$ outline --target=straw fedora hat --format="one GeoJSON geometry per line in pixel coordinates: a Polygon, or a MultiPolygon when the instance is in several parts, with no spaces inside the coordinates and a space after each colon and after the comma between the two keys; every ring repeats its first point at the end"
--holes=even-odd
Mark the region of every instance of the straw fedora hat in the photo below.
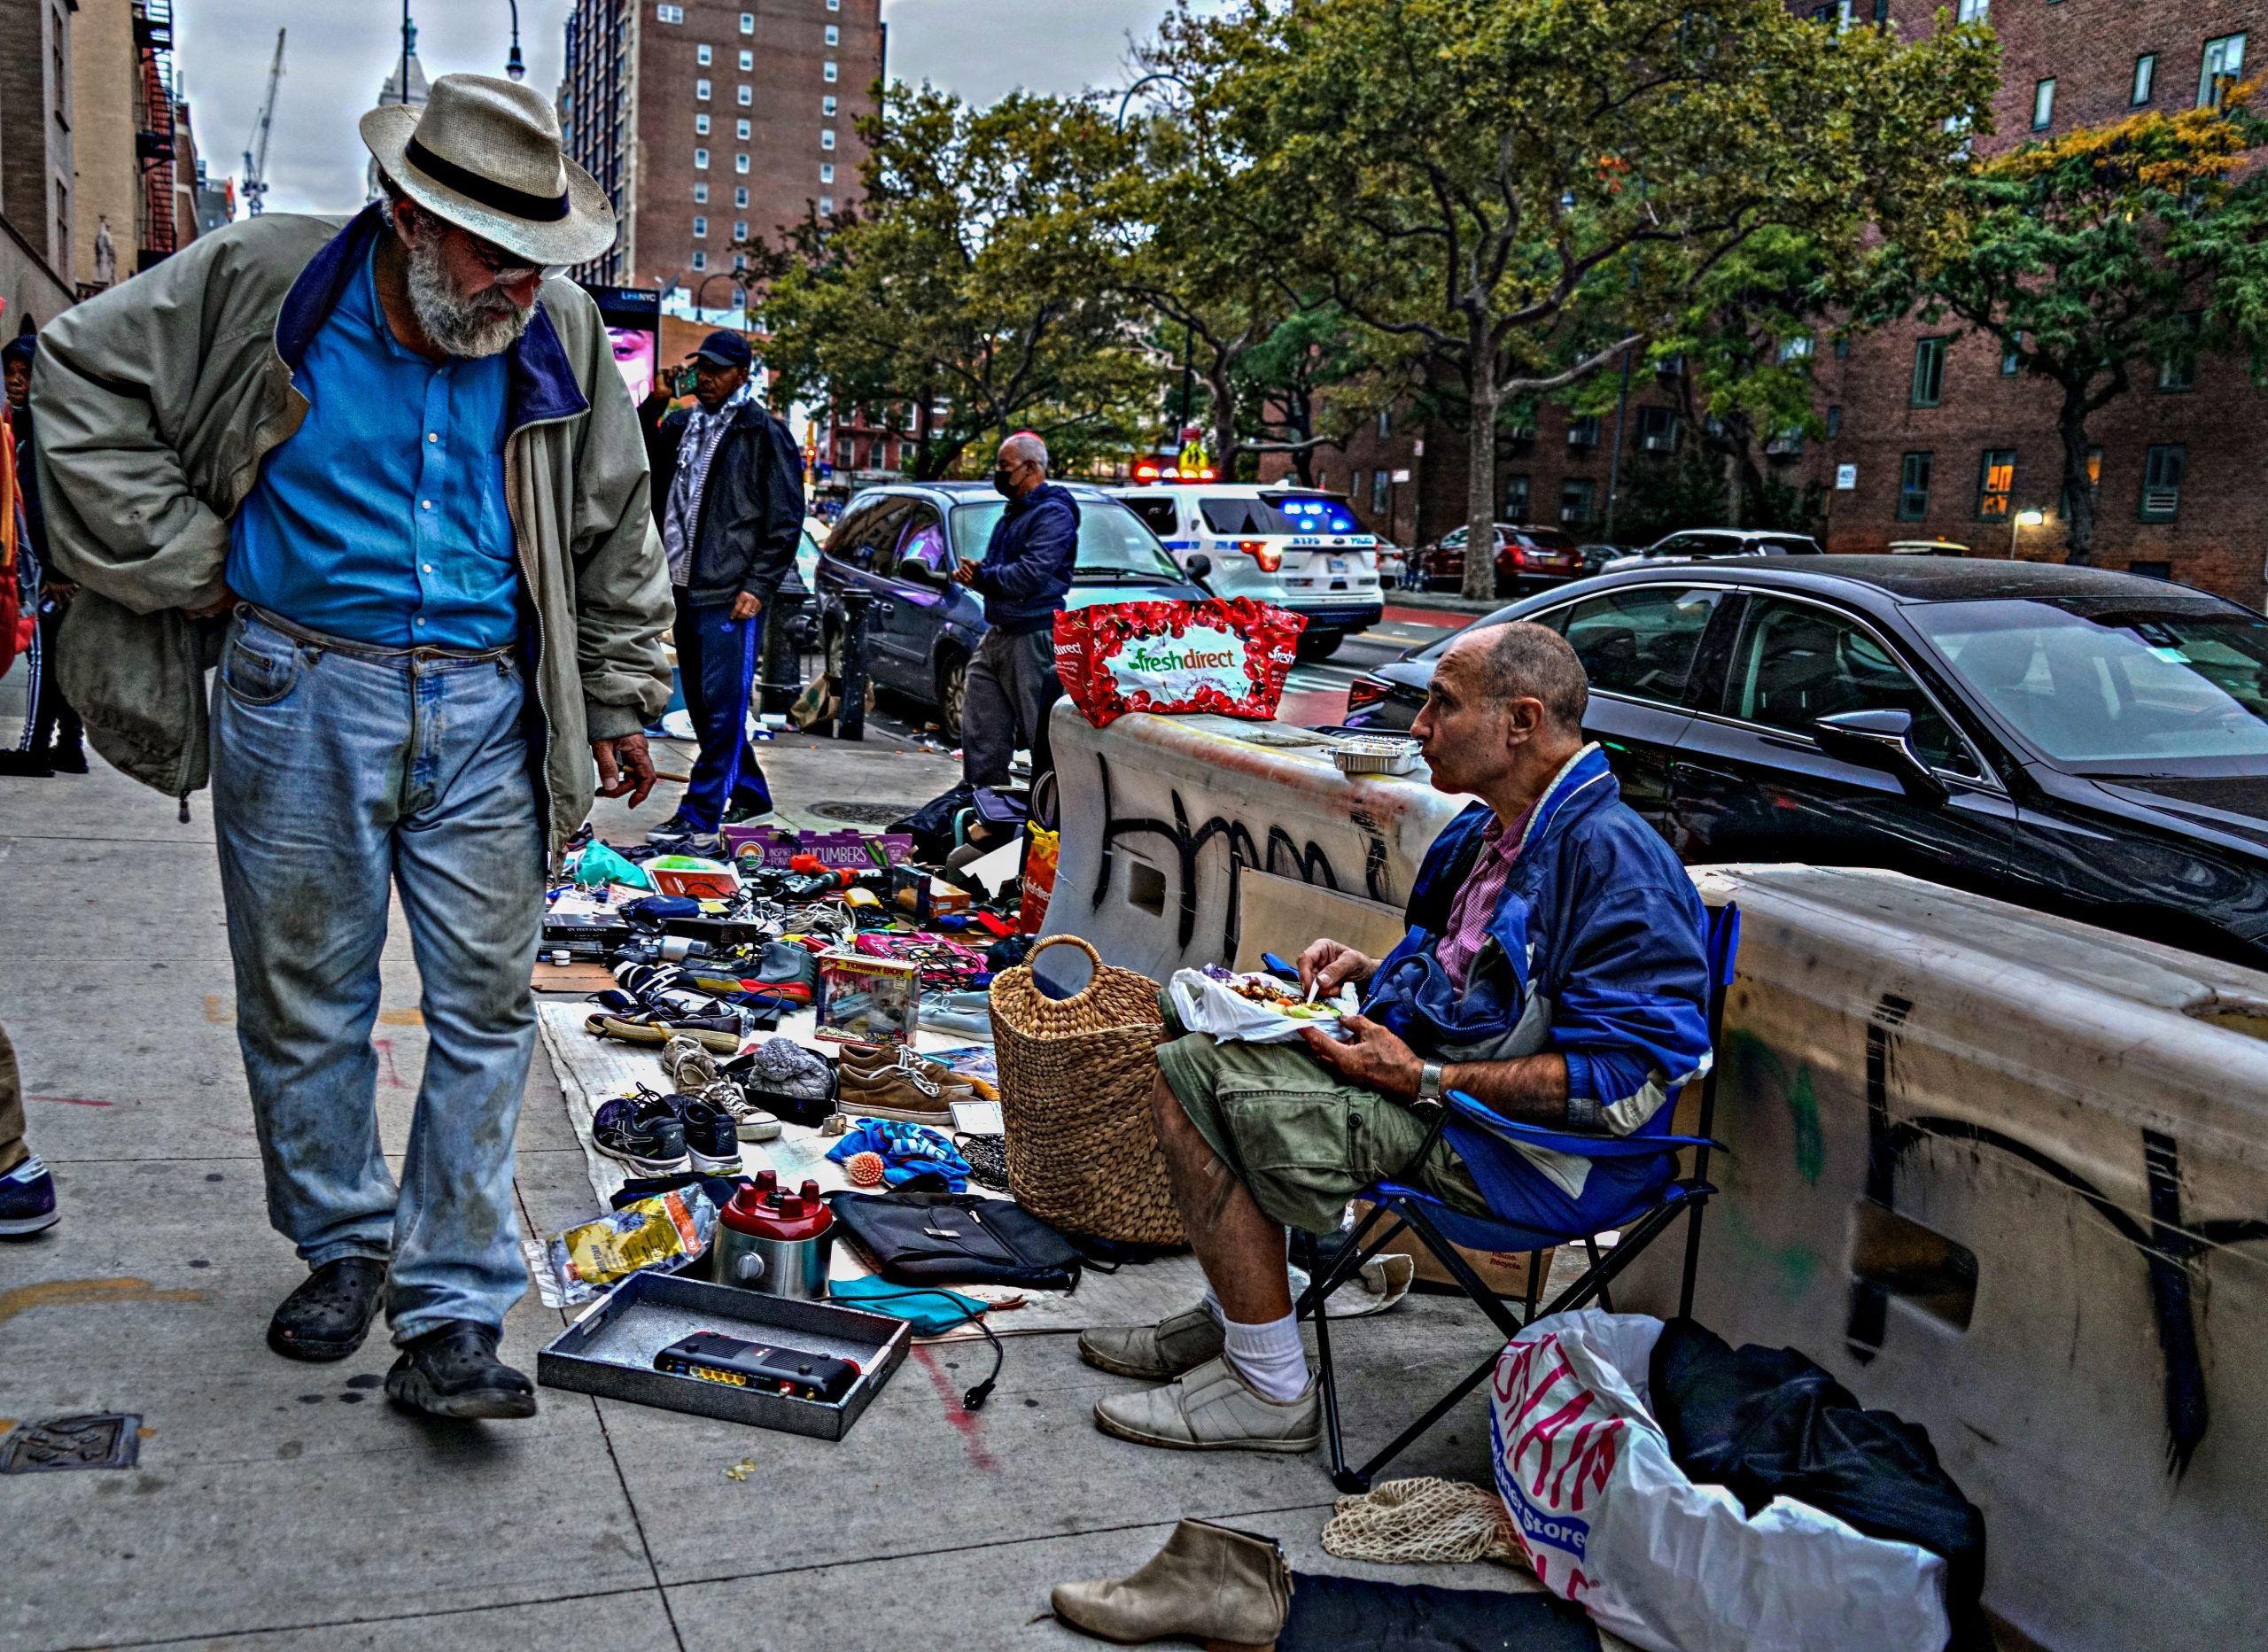
{"type": "Polygon", "coordinates": [[[435,81],[424,107],[387,103],[361,118],[360,133],[381,168],[420,206],[539,266],[569,266],[595,257],[613,244],[617,227],[614,209],[593,175],[563,155],[558,121],[551,104],[530,89],[497,78],[455,73],[435,81]]]}

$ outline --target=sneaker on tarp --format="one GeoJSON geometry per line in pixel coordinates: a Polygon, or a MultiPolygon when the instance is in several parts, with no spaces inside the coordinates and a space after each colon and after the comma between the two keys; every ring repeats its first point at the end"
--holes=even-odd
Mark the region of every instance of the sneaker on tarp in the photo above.
{"type": "Polygon", "coordinates": [[[666,1175],[687,1169],[689,1160],[686,1125],[673,1097],[647,1093],[610,1100],[599,1106],[592,1123],[593,1140],[597,1151],[645,1175],[666,1175]]]}

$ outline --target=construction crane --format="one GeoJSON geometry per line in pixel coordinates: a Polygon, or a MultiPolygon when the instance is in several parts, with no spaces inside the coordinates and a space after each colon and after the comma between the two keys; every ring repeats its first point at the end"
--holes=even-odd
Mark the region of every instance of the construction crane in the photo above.
{"type": "Polygon", "coordinates": [[[279,28],[264,98],[244,159],[243,193],[246,200],[248,214],[255,217],[263,212],[263,198],[268,186],[265,175],[267,151],[284,59],[285,29],[279,28]]]}

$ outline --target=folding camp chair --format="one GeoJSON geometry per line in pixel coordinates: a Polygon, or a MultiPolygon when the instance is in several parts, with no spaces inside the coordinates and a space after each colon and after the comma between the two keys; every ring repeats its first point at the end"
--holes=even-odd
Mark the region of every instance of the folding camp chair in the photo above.
{"type": "MultiPolygon", "coordinates": [[[[1313,1278],[1294,1312],[1315,1320],[1321,1391],[1334,1483],[1345,1493],[1366,1492],[1377,1473],[1439,1422],[1495,1369],[1496,1350],[1359,1470],[1348,1467],[1328,1326],[1327,1300],[1406,1226],[1508,1341],[1541,1315],[1571,1311],[1596,1299],[1611,1309],[1610,1283],[1682,1216],[1688,1218],[1679,1313],[1690,1313],[1704,1206],[1715,1191],[1706,1180],[1718,1072],[1714,1059],[1702,1082],[1697,1135],[1617,1137],[1559,1131],[1507,1120],[1464,1093],[1451,1090],[1438,1109],[1422,1148],[1402,1172],[1412,1176],[1449,1123],[1466,1125],[1510,1158],[1516,1142],[1592,1159],[1668,1158],[1689,1148],[1695,1152],[1692,1175],[1674,1179],[1645,1201],[1584,1233],[1548,1231],[1456,1211],[1415,1186],[1388,1179],[1374,1183],[1360,1196],[1373,1206],[1327,1265],[1319,1261],[1313,1237],[1305,1237],[1304,1252],[1313,1278]],[[1479,1251],[1528,1254],[1526,1288],[1520,1317],[1479,1276],[1456,1246],[1479,1251]],[[1542,1307],[1544,1250],[1577,1242],[1584,1246],[1589,1265],[1578,1280],[1542,1307]],[[1619,1241],[1602,1259],[1597,1234],[1619,1229],[1619,1241]]],[[[1738,908],[1729,904],[1710,913],[1706,948],[1709,973],[1706,1021],[1713,1052],[1720,1043],[1724,1001],[1734,974],[1739,933],[1738,908]]]]}

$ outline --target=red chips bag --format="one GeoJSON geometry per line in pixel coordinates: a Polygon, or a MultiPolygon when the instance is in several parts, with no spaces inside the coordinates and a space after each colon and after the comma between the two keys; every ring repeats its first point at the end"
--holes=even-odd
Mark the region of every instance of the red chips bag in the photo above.
{"type": "Polygon", "coordinates": [[[1091,606],[1055,615],[1053,638],[1058,672],[1068,695],[1093,726],[1103,727],[1127,712],[1207,712],[1258,720],[1273,718],[1306,621],[1301,616],[1243,598],[1200,601],[1145,601],[1091,606]]]}

